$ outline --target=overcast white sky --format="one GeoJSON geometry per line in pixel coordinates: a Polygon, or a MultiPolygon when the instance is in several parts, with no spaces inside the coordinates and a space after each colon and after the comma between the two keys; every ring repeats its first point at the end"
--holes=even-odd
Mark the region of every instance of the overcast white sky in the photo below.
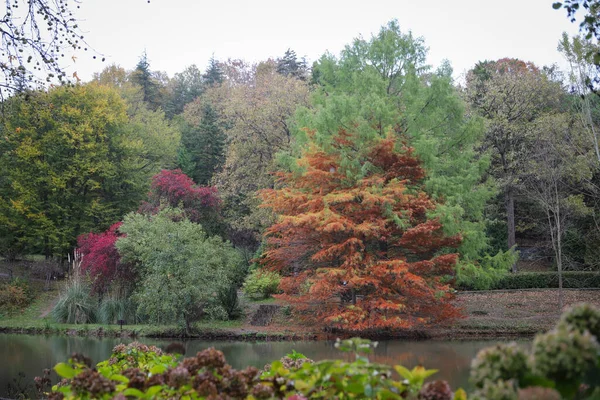
{"type": "Polygon", "coordinates": [[[271,0],[153,0],[149,3],[145,0],[83,0],[79,14],[88,44],[107,58],[104,63],[91,60],[92,53],[79,54],[76,64],[68,67],[86,81],[106,65],[116,63],[127,69],[134,68],[142,52],[146,49],[152,70],[166,71],[170,76],[194,63],[204,70],[212,53],[217,59],[238,58],[253,61],[279,57],[289,47],[312,62],[327,50],[335,54],[359,35],[368,38],[391,19],[397,18],[403,31],[411,30],[415,36],[423,36],[429,49],[428,63],[436,67],[444,59],[449,59],[458,77],[480,60],[512,57],[534,62],[540,66],[556,63],[565,65],[556,48],[562,32],[577,33],[577,25],[569,22],[564,11],[551,9],[553,0],[377,0],[313,0],[293,1],[271,0]]]}

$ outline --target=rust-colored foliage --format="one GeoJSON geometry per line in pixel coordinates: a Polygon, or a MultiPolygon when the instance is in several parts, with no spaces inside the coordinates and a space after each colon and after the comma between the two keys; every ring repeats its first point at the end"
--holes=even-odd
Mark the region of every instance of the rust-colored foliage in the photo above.
{"type": "Polygon", "coordinates": [[[425,174],[411,147],[400,144],[393,135],[360,144],[357,136],[340,130],[326,150],[313,143],[298,162],[304,172],[280,173],[281,189],[262,190],[263,205],[281,216],[266,232],[267,249],[260,261],[264,267],[279,271],[283,276],[280,286],[283,293],[280,297],[291,302],[303,315],[329,326],[355,331],[386,328],[403,329],[422,327],[457,317],[459,313],[451,303],[452,295],[446,278],[452,274],[458,255],[439,252],[444,248],[457,246],[462,238],[444,236],[441,223],[426,216],[436,205],[423,191],[419,183],[425,174]]]}

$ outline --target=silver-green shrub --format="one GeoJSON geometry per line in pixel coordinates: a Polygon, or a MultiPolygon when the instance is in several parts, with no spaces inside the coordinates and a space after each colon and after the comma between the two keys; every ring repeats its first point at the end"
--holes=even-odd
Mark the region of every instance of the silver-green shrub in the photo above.
{"type": "Polygon", "coordinates": [[[582,379],[589,370],[597,363],[600,352],[600,347],[595,337],[587,331],[582,332],[565,326],[560,326],[545,334],[537,335],[533,342],[532,353],[535,372],[557,382],[576,382],[582,379]]]}
{"type": "Polygon", "coordinates": [[[78,276],[69,281],[64,289],[61,293],[58,301],[52,310],[52,315],[55,320],[60,323],[83,324],[92,323],[96,321],[97,313],[97,300],[92,294],[91,286],[85,282],[83,278],[78,276]]]}
{"type": "Polygon", "coordinates": [[[135,324],[137,321],[135,310],[136,306],[130,299],[114,295],[109,295],[102,299],[98,312],[98,321],[103,324],[117,324],[119,320],[124,320],[128,324],[135,324]]]}
{"type": "Polygon", "coordinates": [[[529,372],[528,357],[525,351],[514,342],[506,344],[501,344],[481,350],[473,360],[471,366],[471,371],[470,380],[477,388],[483,388],[487,381],[492,381],[517,379],[529,372]]]}
{"type": "Polygon", "coordinates": [[[119,230],[127,236],[118,240],[116,244],[123,261],[134,263],[141,278],[131,298],[138,304],[137,313],[146,316],[150,322],[161,324],[184,324],[188,329],[193,322],[203,317],[218,319],[227,319],[227,313],[219,302],[218,293],[230,287],[232,273],[242,261],[238,251],[218,236],[208,237],[201,225],[190,221],[178,209],[163,209],[154,215],[128,214],[119,230]]]}
{"type": "Polygon", "coordinates": [[[581,303],[574,305],[562,314],[559,324],[559,326],[569,326],[581,332],[587,330],[599,340],[600,340],[600,310],[586,303],[581,303]]]}
{"type": "Polygon", "coordinates": [[[518,395],[513,380],[506,381],[502,380],[494,381],[486,380],[482,387],[478,389],[469,396],[469,400],[518,400],[518,395]]]}

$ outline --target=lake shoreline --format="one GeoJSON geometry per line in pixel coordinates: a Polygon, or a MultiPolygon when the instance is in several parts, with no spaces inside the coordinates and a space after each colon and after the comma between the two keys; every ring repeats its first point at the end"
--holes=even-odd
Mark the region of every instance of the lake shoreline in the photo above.
{"type": "MultiPolygon", "coordinates": [[[[430,329],[386,332],[378,331],[356,332],[316,331],[282,312],[277,315],[267,327],[250,325],[251,316],[263,302],[247,305],[246,319],[231,321],[201,321],[193,325],[191,335],[176,325],[153,326],[149,325],[125,325],[122,330],[118,325],[84,324],[59,324],[52,321],[49,315],[42,317],[57,294],[47,293],[22,313],[0,320],[0,333],[92,337],[135,338],[139,337],[173,339],[191,339],[225,341],[324,341],[357,336],[377,340],[494,340],[528,338],[552,328],[558,320],[561,311],[558,305],[558,291],[548,290],[528,290],[512,292],[493,291],[469,292],[459,292],[456,297],[456,304],[464,316],[451,326],[441,326],[430,329]]],[[[570,290],[564,292],[565,307],[581,302],[587,302],[600,307],[600,297],[595,290],[570,290]]]]}
{"type": "Polygon", "coordinates": [[[331,341],[337,338],[346,338],[357,336],[374,340],[457,340],[493,340],[531,338],[537,333],[545,331],[545,329],[534,330],[528,329],[501,330],[479,329],[442,329],[401,332],[387,332],[379,334],[371,333],[362,334],[350,333],[279,332],[275,331],[250,330],[246,329],[202,330],[190,333],[179,332],[170,327],[156,327],[150,331],[131,329],[123,329],[108,327],[88,328],[84,326],[64,328],[26,327],[0,327],[0,334],[17,334],[30,335],[80,337],[97,338],[123,338],[134,339],[140,337],[149,338],[183,340],[246,341],[331,341]]]}

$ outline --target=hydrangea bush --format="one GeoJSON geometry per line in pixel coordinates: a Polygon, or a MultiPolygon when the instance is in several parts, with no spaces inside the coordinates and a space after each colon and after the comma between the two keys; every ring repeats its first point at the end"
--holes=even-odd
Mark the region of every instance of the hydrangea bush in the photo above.
{"type": "MultiPolygon", "coordinates": [[[[370,363],[366,357],[357,354],[355,362],[333,361],[312,362],[299,353],[294,352],[280,361],[275,361],[262,372],[252,366],[238,372],[227,364],[223,353],[212,348],[201,351],[194,357],[179,359],[173,355],[163,353],[160,349],[136,343],[115,346],[110,358],[91,368],[88,362],[78,356],[56,366],[55,370],[63,379],[48,395],[48,399],[124,399],[128,398],[149,399],[297,399],[367,398],[390,399],[464,399],[463,391],[459,391],[457,397],[451,392],[448,383],[439,381],[423,387],[424,379],[436,372],[419,367],[410,371],[402,367],[395,367],[402,377],[400,381],[392,378],[392,367],[370,363]]],[[[362,340],[361,351],[368,349],[362,340]]]]}
{"type": "Polygon", "coordinates": [[[588,304],[577,304],[567,310],[561,317],[556,327],[547,333],[536,335],[529,355],[515,343],[500,345],[482,350],[472,362],[471,381],[478,388],[471,398],[478,399],[518,399],[523,400],[563,398],[568,399],[600,399],[600,347],[597,336],[600,331],[600,310],[588,304]]]}

